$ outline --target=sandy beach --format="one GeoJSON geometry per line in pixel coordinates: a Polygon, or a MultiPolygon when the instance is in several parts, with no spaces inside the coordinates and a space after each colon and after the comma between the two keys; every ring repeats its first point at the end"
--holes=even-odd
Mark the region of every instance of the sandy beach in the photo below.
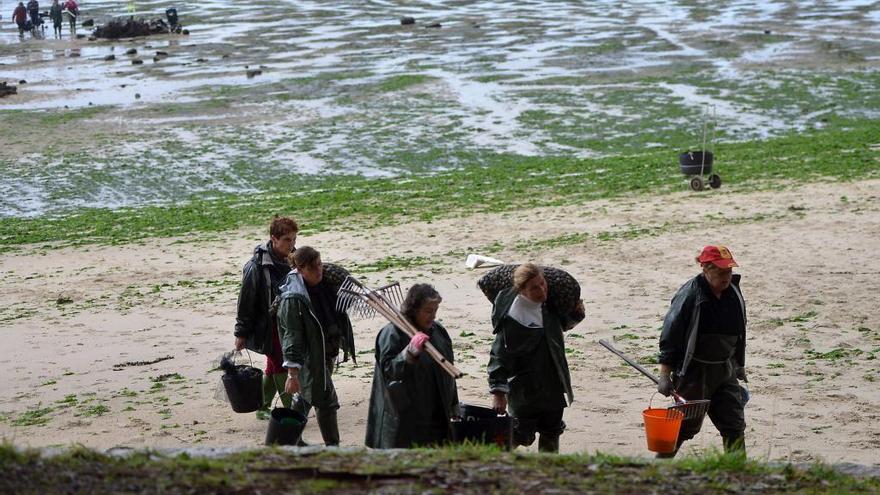
{"type": "MultiPolygon", "coordinates": [[[[596,343],[601,338],[614,339],[619,349],[642,360],[656,354],[661,321],[674,290],[697,271],[693,258],[705,243],[725,243],[737,257],[749,313],[747,364],[752,399],[747,408],[747,445],[750,455],[767,459],[845,461],[876,465],[880,436],[880,363],[880,318],[876,311],[880,264],[875,252],[880,223],[880,180],[810,184],[752,192],[745,185],[702,193],[683,192],[654,198],[640,196],[590,202],[570,207],[478,215],[362,231],[338,231],[301,235],[298,244],[318,247],[325,260],[343,264],[369,284],[398,279],[405,289],[417,280],[433,282],[444,297],[439,316],[454,340],[457,364],[468,375],[458,382],[461,401],[488,405],[485,371],[491,339],[490,305],[474,284],[485,271],[466,269],[464,255],[473,251],[513,262],[533,261],[566,269],[581,282],[588,318],[565,336],[576,401],[566,412],[562,451],[646,455],[640,412],[652,398],[653,384],[596,343]],[[376,262],[394,255],[406,269],[376,268],[376,262]]],[[[241,267],[264,234],[262,227],[218,236],[139,240],[134,231],[129,245],[61,248],[39,247],[0,255],[0,328],[6,341],[0,363],[7,374],[0,387],[0,437],[17,445],[44,446],[79,444],[94,447],[260,446],[267,426],[252,414],[237,414],[217,396],[220,373],[212,370],[221,354],[232,348],[234,316],[241,267]]],[[[355,320],[358,364],[344,363],[335,378],[342,406],[339,415],[343,446],[362,446],[373,365],[373,340],[383,320],[355,320]]],[[[720,447],[720,436],[708,422],[684,452],[720,447]]],[[[311,443],[321,440],[316,427],[310,424],[303,437],[311,443]]],[[[262,369],[265,359],[253,354],[254,363],[262,369]]]]}

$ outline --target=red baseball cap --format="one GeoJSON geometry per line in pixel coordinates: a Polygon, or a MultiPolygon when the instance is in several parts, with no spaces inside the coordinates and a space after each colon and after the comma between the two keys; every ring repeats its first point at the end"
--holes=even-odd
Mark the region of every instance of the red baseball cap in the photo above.
{"type": "Polygon", "coordinates": [[[718,245],[709,245],[704,247],[698,258],[699,263],[712,263],[720,268],[725,269],[739,266],[734,259],[731,252],[726,246],[718,245]]]}

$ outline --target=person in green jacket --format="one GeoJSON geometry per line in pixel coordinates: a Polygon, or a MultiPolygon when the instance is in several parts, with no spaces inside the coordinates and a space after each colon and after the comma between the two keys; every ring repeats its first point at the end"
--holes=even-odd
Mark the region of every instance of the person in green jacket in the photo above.
{"type": "Polygon", "coordinates": [[[498,293],[493,306],[492,320],[495,339],[490,352],[488,371],[490,389],[493,399],[493,408],[499,413],[508,413],[517,419],[514,431],[514,445],[530,445],[535,441],[536,433],[540,434],[538,447],[541,452],[559,452],[559,436],[564,432],[563,410],[574,400],[564,343],[562,317],[546,306],[548,287],[541,268],[530,263],[518,266],[513,275],[513,286],[498,293]]]}
{"type": "Polygon", "coordinates": [[[367,425],[365,445],[372,448],[406,448],[444,444],[451,439],[449,421],[459,415],[459,404],[455,380],[440,367],[423,348],[428,341],[451,363],[455,362],[451,339],[445,328],[435,320],[442,297],[430,284],[416,284],[410,288],[401,307],[401,312],[419,331],[411,337],[393,324],[386,325],[377,336],[375,348],[375,364],[367,425]]]}
{"type": "Polygon", "coordinates": [[[336,293],[323,281],[323,264],[318,251],[311,247],[306,246],[296,249],[290,256],[290,262],[295,269],[290,272],[283,286],[277,315],[283,358],[282,366],[287,370],[288,375],[285,385],[285,392],[292,395],[299,394],[294,409],[306,415],[313,406],[316,410],[316,417],[324,443],[329,446],[338,445],[340,441],[337,421],[338,397],[331,377],[341,348],[353,352],[353,336],[350,320],[346,314],[336,311],[336,293]]]}

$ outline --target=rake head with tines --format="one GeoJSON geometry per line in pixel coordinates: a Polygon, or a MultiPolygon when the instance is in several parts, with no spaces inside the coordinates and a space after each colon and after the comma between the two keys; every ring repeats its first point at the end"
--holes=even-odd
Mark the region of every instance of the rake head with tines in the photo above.
{"type": "MultiPolygon", "coordinates": [[[[338,299],[337,310],[352,312],[358,315],[367,316],[380,315],[388,320],[400,331],[412,338],[421,330],[416,328],[400,311],[394,301],[402,301],[402,293],[397,282],[392,283],[375,290],[370,289],[352,277],[348,277],[343,283],[338,292],[338,299]]],[[[455,380],[464,375],[460,370],[427,340],[424,344],[424,349],[430,358],[455,380]]]]}
{"type": "Polygon", "coordinates": [[[702,420],[707,412],[711,401],[709,400],[685,400],[676,394],[675,399],[676,404],[667,408],[668,411],[677,411],[683,413],[683,420],[702,420]]]}
{"type": "Polygon", "coordinates": [[[368,304],[364,298],[368,295],[375,296],[390,308],[395,310],[402,303],[403,297],[402,291],[397,281],[372,290],[351,276],[345,279],[340,287],[338,294],[336,310],[340,312],[347,312],[350,316],[358,318],[371,318],[377,315],[376,309],[368,304]]]}

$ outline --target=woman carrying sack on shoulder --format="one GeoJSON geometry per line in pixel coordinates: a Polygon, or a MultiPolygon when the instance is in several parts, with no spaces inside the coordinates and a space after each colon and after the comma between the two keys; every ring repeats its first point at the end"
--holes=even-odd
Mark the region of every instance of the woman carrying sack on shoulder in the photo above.
{"type": "Polygon", "coordinates": [[[353,361],[355,353],[351,322],[346,314],[336,310],[338,293],[324,279],[323,263],[319,252],[311,247],[305,246],[295,250],[289,257],[290,265],[294,268],[288,275],[281,293],[277,316],[279,334],[283,356],[282,366],[287,370],[288,376],[285,385],[285,393],[292,395],[299,394],[299,398],[294,405],[293,409],[307,417],[312,407],[316,408],[316,417],[322,438],[327,446],[338,446],[340,442],[337,412],[340,406],[336,389],[332,379],[332,374],[337,365],[351,356],[353,361]],[[343,355],[341,362],[339,356],[341,351],[343,355]]]}
{"type": "MultiPolygon", "coordinates": [[[[494,301],[492,319],[495,339],[491,349],[488,371],[490,389],[493,399],[493,408],[499,413],[508,413],[518,420],[514,432],[514,445],[531,445],[540,433],[538,448],[542,452],[559,452],[559,437],[565,429],[562,412],[573,400],[573,395],[563,336],[565,316],[558,314],[547,305],[548,285],[541,267],[528,263],[517,267],[513,274],[513,286],[499,292],[494,301]]],[[[578,310],[582,311],[582,302],[578,302],[578,310]]]]}

